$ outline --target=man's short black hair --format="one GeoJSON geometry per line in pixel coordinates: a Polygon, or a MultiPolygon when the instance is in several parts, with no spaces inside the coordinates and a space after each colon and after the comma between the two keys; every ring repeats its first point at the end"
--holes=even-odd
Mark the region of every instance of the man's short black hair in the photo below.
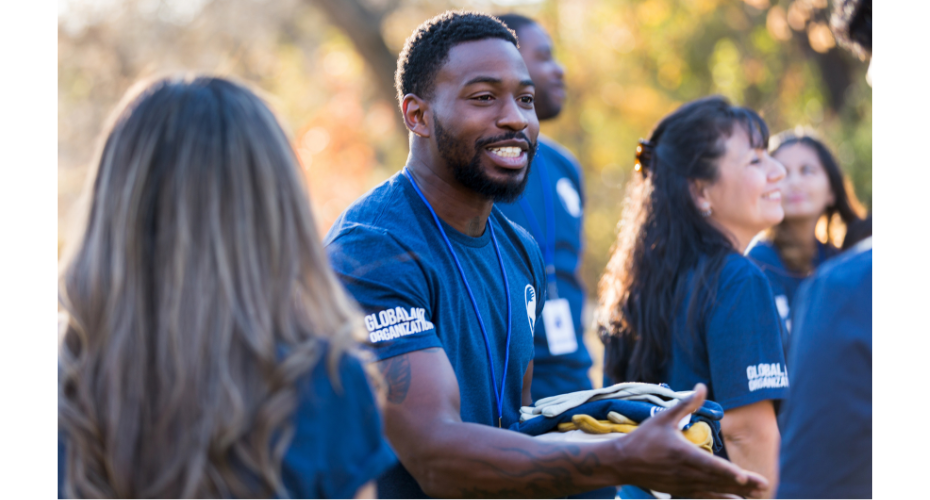
{"type": "Polygon", "coordinates": [[[448,11],[422,23],[406,41],[403,49],[399,56],[395,78],[398,101],[402,103],[404,95],[413,94],[425,99],[430,97],[436,74],[445,62],[452,47],[460,43],[498,37],[517,46],[517,39],[515,33],[496,18],[482,13],[448,11]]]}
{"type": "Polygon", "coordinates": [[[516,13],[508,13],[498,16],[497,16],[505,25],[516,33],[519,33],[524,27],[537,24],[535,20],[516,13]]]}

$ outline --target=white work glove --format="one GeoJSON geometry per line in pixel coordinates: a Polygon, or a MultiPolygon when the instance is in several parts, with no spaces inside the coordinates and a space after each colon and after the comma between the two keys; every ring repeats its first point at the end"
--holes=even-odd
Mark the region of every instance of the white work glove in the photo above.
{"type": "Polygon", "coordinates": [[[587,402],[608,399],[620,399],[645,401],[665,407],[673,406],[678,400],[690,396],[693,391],[683,391],[677,392],[656,384],[626,382],[603,388],[569,393],[541,399],[532,407],[521,407],[521,422],[539,415],[553,417],[587,402]]]}

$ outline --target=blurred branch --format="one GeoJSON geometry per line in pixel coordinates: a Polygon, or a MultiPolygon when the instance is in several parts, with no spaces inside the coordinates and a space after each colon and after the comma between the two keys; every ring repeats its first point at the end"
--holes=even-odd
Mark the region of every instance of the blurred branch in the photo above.
{"type": "Polygon", "coordinates": [[[810,58],[814,60],[819,67],[824,84],[829,94],[829,105],[837,114],[842,110],[845,103],[846,92],[852,83],[851,70],[850,65],[840,52],[835,49],[822,54],[813,50],[807,40],[803,37],[798,37],[808,54],[810,58]]]}
{"type": "MultiPolygon", "coordinates": [[[[823,83],[826,88],[829,107],[835,112],[839,113],[845,104],[846,92],[853,82],[852,72],[853,67],[848,56],[844,51],[833,48],[823,53],[814,50],[806,33],[802,31],[799,35],[794,37],[807,57],[815,62],[819,69],[823,83]]],[[[830,8],[824,8],[814,9],[811,16],[811,22],[818,21],[829,26],[830,8]]]]}
{"type": "Polygon", "coordinates": [[[396,54],[392,53],[385,42],[381,33],[381,23],[388,9],[381,9],[377,12],[373,12],[367,8],[358,0],[310,0],[325,12],[330,19],[351,41],[358,52],[367,63],[375,78],[375,85],[378,91],[386,100],[391,101],[395,99],[393,74],[396,66],[396,54]]]}

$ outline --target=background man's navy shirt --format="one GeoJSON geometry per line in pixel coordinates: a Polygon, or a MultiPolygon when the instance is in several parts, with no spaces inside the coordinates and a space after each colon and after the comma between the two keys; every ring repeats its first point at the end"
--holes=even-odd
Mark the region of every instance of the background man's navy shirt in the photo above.
{"type": "Polygon", "coordinates": [[[781,442],[779,498],[872,498],[872,242],[870,238],[823,266],[798,292],[789,360],[792,387],[780,417],[781,442]]]}
{"type": "MultiPolygon", "coordinates": [[[[335,390],[328,369],[328,356],[324,354],[308,375],[297,382],[298,403],[292,419],[294,433],[283,459],[281,472],[284,486],[290,498],[352,498],[364,484],[375,479],[397,462],[396,456],[383,436],[381,421],[370,386],[360,363],[354,357],[343,354],[336,365],[341,390],[335,390]]],[[[59,434],[58,468],[59,476],[58,497],[64,498],[67,439],[59,434]]]]}
{"type": "MultiPolygon", "coordinates": [[[[540,137],[537,156],[543,158],[550,185],[544,185],[539,170],[540,162],[535,160],[523,196],[528,202],[543,234],[533,236],[547,238],[543,188],[551,193],[555,218],[555,272],[558,295],[569,302],[578,348],[572,353],[554,355],[550,353],[543,321],[536,330],[532,396],[534,401],[545,397],[593,388],[588,373],[592,365],[592,359],[583,341],[584,327],[582,323],[582,313],[586,295],[579,268],[583,247],[583,210],[584,202],[580,168],[574,158],[562,147],[540,137]]],[[[519,202],[495,204],[509,219],[530,231],[532,226],[519,202]]],[[[546,240],[539,240],[540,249],[546,240]]]]}
{"type": "MultiPolygon", "coordinates": [[[[457,377],[461,399],[462,421],[497,426],[497,411],[487,351],[477,318],[459,272],[426,206],[403,174],[399,173],[360,198],[339,217],[324,241],[335,271],[365,312],[374,357],[379,360],[432,347],[442,347],[457,377]]],[[[495,207],[487,223],[493,225],[508,275],[512,312],[512,333],[509,365],[504,389],[503,428],[519,421],[523,377],[533,356],[533,332],[542,322],[541,313],[546,295],[545,271],[539,248],[526,231],[510,221],[495,207]]],[[[497,256],[488,229],[477,239],[461,233],[443,222],[443,226],[465,271],[487,329],[499,388],[505,355],[507,310],[504,285],[497,256]]],[[[386,497],[423,497],[423,492],[401,464],[379,479],[379,495],[386,497]]]]}

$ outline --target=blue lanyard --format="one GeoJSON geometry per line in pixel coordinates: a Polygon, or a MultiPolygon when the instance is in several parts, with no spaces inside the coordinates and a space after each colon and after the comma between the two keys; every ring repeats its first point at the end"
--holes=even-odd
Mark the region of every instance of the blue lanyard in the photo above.
{"type": "Polygon", "coordinates": [[[543,185],[542,189],[544,205],[546,232],[544,237],[541,227],[525,196],[520,197],[519,204],[529,222],[534,238],[543,245],[543,255],[545,263],[550,298],[558,298],[556,283],[554,250],[555,252],[555,222],[554,205],[547,171],[542,155],[538,154],[535,159],[535,166],[539,173],[543,185]]]}
{"type": "Polygon", "coordinates": [[[494,231],[491,218],[486,222],[497,255],[504,280],[507,308],[507,325],[506,350],[503,374],[499,392],[497,388],[496,376],[489,338],[476,300],[470,287],[467,277],[450,241],[447,236],[437,215],[420,190],[416,182],[405,166],[404,173],[416,192],[428,209],[453,258],[462,279],[478,320],[479,326],[484,338],[492,377],[492,391],[496,398],[499,420],[499,427],[502,427],[502,406],[504,386],[509,360],[511,332],[511,299],[509,291],[509,284],[504,263],[494,231]]]}

